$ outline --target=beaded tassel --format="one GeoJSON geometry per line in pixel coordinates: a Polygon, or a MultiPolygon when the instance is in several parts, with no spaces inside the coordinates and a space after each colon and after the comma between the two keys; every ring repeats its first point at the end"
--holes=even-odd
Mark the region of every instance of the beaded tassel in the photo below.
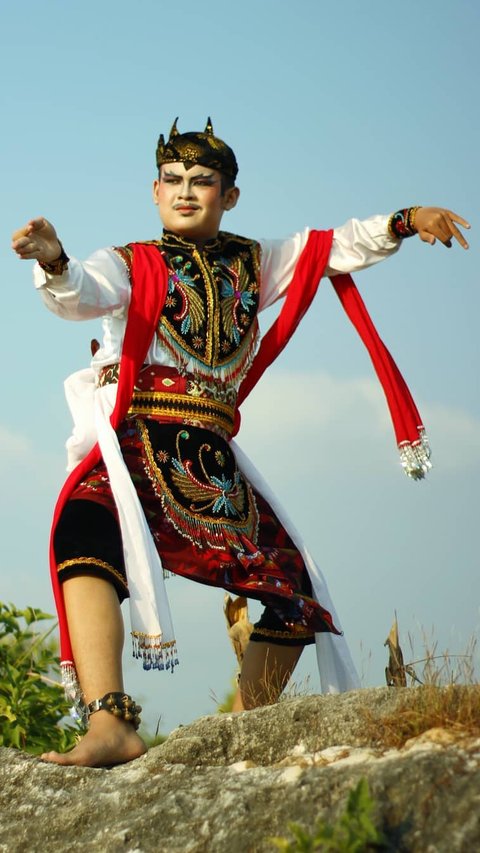
{"type": "Polygon", "coordinates": [[[419,428],[419,441],[413,443],[405,442],[399,445],[399,449],[401,464],[407,476],[415,480],[419,480],[424,479],[429,470],[433,467],[430,460],[431,452],[428,439],[423,428],[419,428]]]}
{"type": "Polygon", "coordinates": [[[141,659],[145,670],[157,669],[160,671],[169,670],[173,673],[174,667],[179,664],[177,653],[176,641],[162,644],[160,636],[149,635],[139,632],[132,632],[132,645],[134,658],[141,659]]]}
{"type": "Polygon", "coordinates": [[[80,721],[86,728],[88,720],[88,710],[85,704],[83,694],[78,679],[75,667],[72,661],[65,661],[61,663],[61,679],[65,694],[66,700],[71,703],[70,713],[73,718],[80,721]]]}

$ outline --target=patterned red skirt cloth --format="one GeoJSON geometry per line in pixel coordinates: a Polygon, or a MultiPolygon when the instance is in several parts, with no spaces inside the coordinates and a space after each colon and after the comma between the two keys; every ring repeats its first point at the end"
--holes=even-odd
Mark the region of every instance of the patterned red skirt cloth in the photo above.
{"type": "MultiPolygon", "coordinates": [[[[228,441],[222,434],[192,423],[178,422],[177,412],[168,415],[152,413],[147,417],[132,414],[121,425],[117,433],[124,459],[134,484],[165,571],[262,601],[266,608],[251,637],[253,641],[265,641],[288,645],[304,645],[314,641],[314,632],[338,632],[329,613],[313,599],[310,581],[301,555],[269,505],[240,472],[228,441]]],[[[97,575],[114,583],[121,601],[129,594],[117,513],[105,465],[100,462],[76,488],[57,526],[55,548],[59,577],[62,582],[75,575],[97,575]]]]}

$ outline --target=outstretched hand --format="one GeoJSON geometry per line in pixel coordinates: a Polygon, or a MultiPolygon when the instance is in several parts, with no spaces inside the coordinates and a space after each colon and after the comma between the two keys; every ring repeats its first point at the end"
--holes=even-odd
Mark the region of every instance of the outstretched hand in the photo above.
{"type": "Polygon", "coordinates": [[[22,228],[14,232],[12,236],[12,248],[21,259],[26,259],[37,260],[42,263],[51,263],[60,256],[62,249],[54,227],[49,221],[42,217],[30,221],[22,228]]]}
{"type": "Polygon", "coordinates": [[[452,245],[452,237],[465,249],[469,249],[469,245],[461,232],[455,223],[459,224],[468,230],[470,227],[469,223],[457,214],[447,209],[436,207],[420,207],[417,211],[415,217],[415,225],[418,235],[422,241],[434,245],[438,238],[449,249],[452,245]]]}

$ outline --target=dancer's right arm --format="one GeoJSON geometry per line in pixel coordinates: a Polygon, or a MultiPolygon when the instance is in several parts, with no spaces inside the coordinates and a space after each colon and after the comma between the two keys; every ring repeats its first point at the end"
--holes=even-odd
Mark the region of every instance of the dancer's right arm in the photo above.
{"type": "Polygon", "coordinates": [[[47,307],[54,313],[66,319],[77,320],[85,320],[112,314],[119,318],[124,315],[130,299],[130,282],[127,270],[119,255],[111,249],[102,249],[96,252],[83,263],[70,256],[64,270],[57,275],[42,268],[41,264],[53,264],[62,253],[62,247],[52,224],[42,217],[31,221],[13,234],[12,247],[20,259],[38,260],[38,264],[34,268],[34,277],[35,285],[47,307]]]}
{"type": "Polygon", "coordinates": [[[62,249],[54,227],[49,221],[44,218],[41,217],[31,220],[23,227],[14,232],[12,239],[12,248],[21,259],[31,259],[48,264],[54,261],[60,256],[62,249]]]}

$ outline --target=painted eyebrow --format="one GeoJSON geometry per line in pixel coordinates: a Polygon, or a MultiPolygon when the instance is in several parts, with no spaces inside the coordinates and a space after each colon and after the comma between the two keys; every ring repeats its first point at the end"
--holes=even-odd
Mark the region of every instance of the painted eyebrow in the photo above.
{"type": "MultiPolygon", "coordinates": [[[[215,175],[212,173],[209,174],[201,173],[193,176],[192,180],[201,179],[215,179],[215,175]]],[[[181,175],[172,171],[168,171],[164,170],[162,174],[166,177],[170,177],[181,178],[181,175]]]]}

